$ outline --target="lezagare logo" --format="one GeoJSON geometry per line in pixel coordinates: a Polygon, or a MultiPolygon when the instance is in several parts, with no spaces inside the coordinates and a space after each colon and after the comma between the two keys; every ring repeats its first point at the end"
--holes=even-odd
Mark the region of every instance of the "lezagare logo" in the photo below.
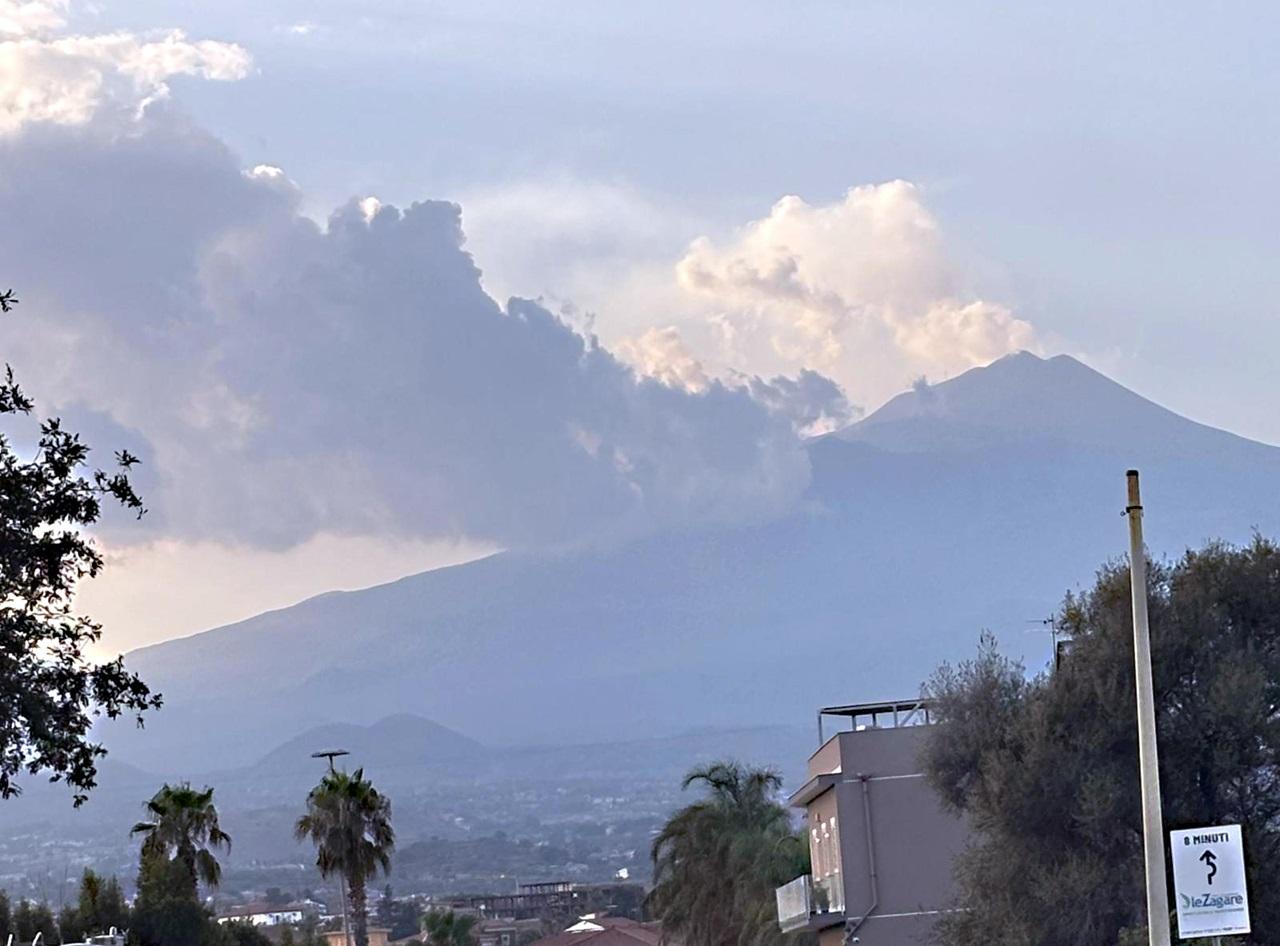
{"type": "Polygon", "coordinates": [[[1244,906],[1244,896],[1240,893],[1227,893],[1221,894],[1208,893],[1198,896],[1190,896],[1181,893],[1184,909],[1218,909],[1244,906]]]}

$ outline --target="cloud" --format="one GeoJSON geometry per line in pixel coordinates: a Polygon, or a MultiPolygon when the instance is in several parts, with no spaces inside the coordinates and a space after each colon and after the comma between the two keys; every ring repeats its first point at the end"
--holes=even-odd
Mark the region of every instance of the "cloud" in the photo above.
{"type": "Polygon", "coordinates": [[[707,309],[707,318],[720,330],[721,342],[741,364],[815,368],[830,373],[858,396],[881,400],[920,374],[943,375],[988,362],[1013,350],[1038,348],[1036,330],[1005,307],[975,296],[948,255],[937,220],[925,205],[919,187],[901,180],[883,184],[854,187],[835,203],[814,206],[793,195],[779,200],[765,217],[742,226],[730,240],[718,243],[705,236],[693,241],[675,269],[679,286],[707,309]]]}
{"type": "Polygon", "coordinates": [[[696,393],[707,390],[711,381],[702,364],[691,354],[674,326],[649,329],[637,337],[624,339],[617,347],[617,355],[642,375],[653,378],[669,386],[696,393]]]}
{"type": "Polygon", "coordinates": [[[812,437],[824,435],[846,426],[861,416],[862,410],[849,403],[841,387],[830,379],[814,371],[805,369],[794,377],[778,376],[767,382],[757,377],[748,378],[747,385],[753,396],[776,412],[789,418],[794,426],[805,436],[812,437]]]}
{"type": "Polygon", "coordinates": [[[13,134],[31,124],[83,125],[98,117],[131,122],[152,103],[169,97],[169,79],[182,75],[215,80],[235,80],[247,76],[252,62],[246,51],[234,44],[207,40],[191,41],[180,29],[140,35],[124,31],[92,36],[58,35],[66,25],[66,2],[0,1],[0,134],[13,134]]]}
{"type": "Polygon", "coordinates": [[[300,212],[301,194],[280,169],[262,166],[246,171],[217,139],[164,111],[146,113],[122,134],[112,122],[31,126],[0,140],[0,214],[17,224],[0,233],[4,278],[22,289],[23,317],[0,326],[5,353],[44,404],[68,412],[90,405],[124,435],[146,437],[151,515],[141,528],[115,535],[287,548],[322,534],[521,545],[631,534],[651,528],[767,517],[790,508],[807,484],[809,469],[790,395],[774,382],[704,378],[675,386],[638,374],[591,336],[574,330],[540,304],[516,298],[501,306],[487,295],[463,242],[459,206],[432,200],[398,208],[369,199],[351,200],[320,225],[300,212]]]}
{"type": "Polygon", "coordinates": [[[704,226],[703,222],[623,182],[579,178],[564,175],[469,187],[459,194],[470,249],[482,268],[485,287],[498,298],[516,295],[543,299],[582,323],[591,326],[596,315],[612,341],[641,333],[654,326],[655,312],[678,293],[670,278],[671,258],[704,226]]]}

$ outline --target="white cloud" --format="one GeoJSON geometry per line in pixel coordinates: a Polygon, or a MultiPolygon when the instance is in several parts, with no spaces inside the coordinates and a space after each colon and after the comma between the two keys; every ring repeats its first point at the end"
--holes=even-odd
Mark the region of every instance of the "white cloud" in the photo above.
{"type": "Polygon", "coordinates": [[[157,111],[119,135],[96,120],[85,126],[32,126],[0,140],[0,213],[25,225],[0,232],[0,256],[24,300],[22,318],[1,325],[5,349],[36,394],[103,446],[125,445],[143,455],[142,484],[153,515],[113,536],[291,547],[320,533],[513,545],[621,536],[665,525],[764,518],[788,509],[808,484],[808,459],[795,430],[810,423],[776,381],[698,379],[691,364],[680,388],[639,376],[592,337],[575,331],[539,304],[517,300],[502,308],[485,292],[463,244],[459,207],[438,201],[402,209],[366,197],[338,208],[323,227],[301,213],[302,196],[279,169],[263,166],[244,172],[221,143],[167,113],[157,111]]]}
{"type": "Polygon", "coordinates": [[[512,295],[571,301],[577,311],[599,311],[615,336],[638,334],[653,325],[653,314],[637,311],[649,307],[654,280],[642,268],[649,261],[657,276],[669,282],[670,257],[704,224],[624,183],[560,176],[470,188],[459,195],[470,250],[482,269],[485,288],[499,300],[512,295]]]}
{"type": "Polygon", "coordinates": [[[937,220],[924,203],[919,188],[903,181],[851,188],[840,202],[814,206],[793,195],[777,201],[767,217],[748,223],[722,244],[705,237],[694,240],[675,269],[679,286],[706,308],[706,316],[717,328],[730,358],[761,372],[765,365],[791,369],[809,367],[829,373],[860,399],[881,401],[919,374],[945,375],[990,361],[1013,350],[1039,347],[1034,329],[1003,306],[976,297],[948,256],[937,220]]]}
{"type": "Polygon", "coordinates": [[[67,0],[0,0],[0,36],[13,37],[37,36],[60,28],[65,24],[66,16],[67,0]]]}
{"type": "Polygon", "coordinates": [[[143,35],[121,32],[90,36],[58,35],[66,25],[66,3],[0,1],[0,133],[11,134],[30,124],[84,125],[102,112],[126,120],[135,119],[147,106],[170,95],[169,80],[182,74],[213,80],[237,80],[249,74],[251,57],[236,44],[204,40],[192,41],[180,30],[143,35]]]}
{"type": "Polygon", "coordinates": [[[640,335],[622,340],[617,347],[617,355],[643,375],[654,378],[669,386],[693,392],[705,391],[711,381],[700,362],[690,353],[674,325],[660,328],[650,328],[640,335]]]}

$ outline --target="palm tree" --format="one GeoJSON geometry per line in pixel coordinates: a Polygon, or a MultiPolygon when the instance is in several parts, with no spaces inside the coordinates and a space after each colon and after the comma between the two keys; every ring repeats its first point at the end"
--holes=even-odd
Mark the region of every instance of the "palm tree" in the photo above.
{"type": "Polygon", "coordinates": [[[336,771],[327,774],[307,797],[307,813],[298,819],[294,832],[299,840],[310,839],[317,847],[317,865],[324,878],[337,874],[345,880],[350,896],[356,946],[368,946],[366,884],[380,869],[385,872],[390,868],[390,854],[394,848],[390,801],[364,779],[362,768],[352,774],[336,771]]]}
{"type": "Polygon", "coordinates": [[[136,823],[130,833],[145,835],[141,853],[144,861],[153,858],[172,859],[181,864],[189,877],[191,898],[196,899],[197,882],[201,880],[209,886],[217,887],[221,876],[221,868],[211,849],[224,848],[230,850],[231,839],[220,827],[216,808],[213,803],[213,788],[195,790],[186,782],[173,786],[166,783],[145,806],[152,820],[136,823]]]}
{"type": "Polygon", "coordinates": [[[691,771],[682,782],[684,790],[701,783],[708,789],[706,797],[681,809],[670,818],[653,842],[654,885],[648,899],[651,911],[663,924],[664,934],[692,946],[768,946],[782,942],[773,905],[775,888],[806,871],[807,851],[803,840],[792,830],[788,812],[776,799],[782,781],[773,770],[748,768],[734,762],[719,762],[691,771]]]}

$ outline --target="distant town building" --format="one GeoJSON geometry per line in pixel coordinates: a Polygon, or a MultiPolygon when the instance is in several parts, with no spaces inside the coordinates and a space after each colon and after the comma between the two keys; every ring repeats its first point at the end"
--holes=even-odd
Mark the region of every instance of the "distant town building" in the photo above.
{"type": "Polygon", "coordinates": [[[527,919],[545,916],[556,913],[563,915],[575,915],[574,907],[580,898],[580,885],[566,881],[520,884],[515,893],[472,895],[456,897],[432,898],[432,905],[463,912],[471,912],[483,917],[527,919]]]}
{"type": "Polygon", "coordinates": [[[73,943],[65,943],[64,946],[125,946],[126,942],[126,938],[124,934],[119,932],[113,927],[108,933],[88,937],[85,941],[73,943]]]}
{"type": "Polygon", "coordinates": [[[217,918],[217,923],[240,922],[249,923],[257,927],[271,927],[283,924],[299,924],[308,915],[318,915],[323,912],[323,905],[310,900],[292,903],[271,905],[264,902],[254,902],[229,908],[220,912],[217,918]]]}
{"type": "Polygon", "coordinates": [[[477,946],[522,946],[540,936],[545,928],[543,922],[536,918],[496,918],[480,920],[473,932],[477,946]]]}
{"type": "MultiPolygon", "coordinates": [[[[368,927],[367,932],[369,946],[388,946],[390,929],[375,927],[368,927]]],[[[332,931],[328,931],[321,934],[327,946],[347,946],[347,935],[342,929],[332,931]]],[[[355,944],[354,932],[350,936],[350,943],[355,944]]]]}
{"type": "MultiPolygon", "coordinates": [[[[530,946],[664,946],[661,924],[657,923],[645,923],[621,917],[613,917],[596,914],[587,914],[563,931],[536,941],[530,946]]],[[[665,946],[678,946],[668,939],[665,946]]]]}
{"type": "Polygon", "coordinates": [[[945,810],[921,771],[918,758],[931,719],[928,700],[829,707],[818,712],[820,746],[808,762],[808,781],[790,797],[790,805],[806,809],[812,872],[777,890],[778,920],[783,931],[811,930],[818,934],[819,946],[836,946],[857,942],[865,946],[911,946],[928,941],[931,928],[946,910],[953,908],[952,860],[965,844],[968,832],[963,822],[945,810]],[[838,718],[847,729],[824,739],[824,721],[838,718]]]}

